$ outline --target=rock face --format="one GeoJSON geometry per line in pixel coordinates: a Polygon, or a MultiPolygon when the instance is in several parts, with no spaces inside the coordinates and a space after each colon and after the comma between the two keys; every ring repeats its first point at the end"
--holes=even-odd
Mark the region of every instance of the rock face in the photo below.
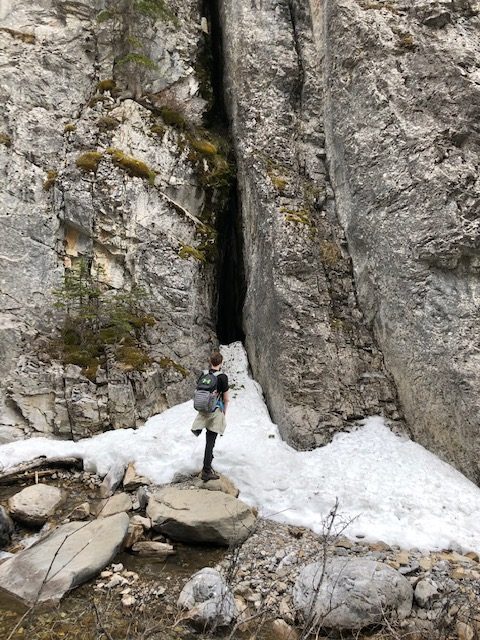
{"type": "Polygon", "coordinates": [[[306,566],[300,573],[294,588],[294,603],[297,610],[301,611],[306,620],[315,621],[316,625],[329,628],[344,629],[361,629],[367,626],[380,623],[387,617],[402,619],[409,615],[412,607],[413,589],[405,577],[387,565],[364,558],[334,558],[327,560],[324,571],[321,561],[306,566]]]}
{"type": "Polygon", "coordinates": [[[246,504],[230,495],[218,491],[196,490],[184,490],[172,488],[166,488],[154,493],[149,500],[147,508],[147,515],[151,518],[153,528],[173,539],[186,542],[195,542],[212,543],[226,546],[244,541],[252,532],[255,526],[256,518],[252,511],[246,504]]]}
{"type": "Polygon", "coordinates": [[[480,361],[478,339],[479,186],[477,164],[480,141],[477,119],[480,102],[477,60],[479,56],[479,8],[476,2],[368,2],[364,0],[333,0],[305,3],[272,0],[260,3],[221,0],[228,102],[237,152],[247,290],[244,319],[246,342],[253,370],[265,390],[270,408],[285,438],[301,447],[324,443],[334,430],[350,419],[377,411],[396,418],[395,395],[369,327],[373,332],[398,389],[401,404],[418,441],[455,464],[474,480],[479,480],[480,361]]]}
{"type": "Polygon", "coordinates": [[[177,604],[179,608],[188,610],[189,619],[200,627],[211,629],[229,625],[237,614],[234,598],[223,577],[217,570],[210,568],[204,568],[192,576],[182,589],[177,604]]]}
{"type": "Polygon", "coordinates": [[[416,438],[424,445],[444,457],[476,481],[480,481],[480,394],[480,355],[478,345],[479,202],[478,155],[480,150],[478,66],[472,62],[480,56],[478,33],[480,22],[478,3],[464,0],[458,2],[392,1],[387,8],[380,3],[346,0],[334,0],[319,4],[311,2],[318,54],[319,71],[324,81],[326,147],[339,218],[344,226],[353,263],[360,305],[375,330],[388,370],[393,374],[405,414],[416,438]]]}
{"type": "Polygon", "coordinates": [[[38,527],[42,526],[55,511],[65,500],[65,494],[62,490],[55,487],[40,483],[26,488],[11,497],[8,502],[9,509],[12,517],[20,522],[29,526],[38,527]]]}
{"type": "Polygon", "coordinates": [[[28,605],[36,603],[57,603],[66,592],[88,580],[110,563],[120,548],[128,528],[128,516],[124,513],[87,523],[69,523],[58,528],[50,535],[32,547],[15,555],[0,566],[0,589],[28,605]]]}
{"type": "Polygon", "coordinates": [[[253,4],[248,0],[224,0],[220,3],[223,32],[227,99],[236,147],[241,208],[241,224],[247,291],[244,310],[244,327],[249,358],[254,374],[264,389],[270,410],[284,438],[300,449],[328,443],[333,433],[351,420],[374,413],[398,417],[395,406],[395,391],[384,369],[382,358],[357,304],[351,264],[343,231],[337,220],[336,205],[326,162],[322,99],[323,79],[321,75],[309,15],[303,3],[272,0],[253,4]]]}
{"type": "Polygon", "coordinates": [[[205,215],[215,224],[215,187],[209,185],[209,159],[194,156],[190,143],[209,104],[202,97],[199,76],[209,78],[200,62],[206,38],[199,28],[201,16],[197,2],[170,2],[168,11],[160,17],[146,13],[118,15],[107,2],[99,20],[97,4],[85,1],[64,4],[18,1],[1,4],[0,63],[3,69],[1,96],[5,106],[0,117],[0,162],[1,216],[9,230],[0,239],[1,318],[0,325],[2,423],[7,427],[2,436],[18,437],[19,430],[66,436],[83,436],[110,428],[131,427],[190,394],[189,370],[203,362],[214,341],[214,265],[199,246],[214,244],[214,230],[206,224],[205,215]],[[156,321],[143,338],[152,363],[137,372],[129,365],[106,362],[89,380],[81,366],[53,363],[42,337],[59,325],[59,315],[52,305],[52,290],[60,285],[66,267],[76,266],[83,257],[112,291],[129,291],[134,284],[144,287],[147,311],[156,321]],[[151,180],[133,175],[138,164],[122,165],[115,148],[132,161],[144,162],[151,180]],[[98,153],[96,169],[82,169],[75,163],[86,152],[98,153]],[[129,22],[127,41],[120,21],[129,22]],[[128,51],[129,46],[139,47],[142,51],[128,51]]]}
{"type": "Polygon", "coordinates": [[[189,396],[194,370],[215,342],[217,224],[231,165],[201,127],[212,117],[212,86],[205,63],[206,43],[204,11],[217,11],[223,37],[224,85],[238,166],[239,242],[243,256],[245,283],[231,283],[233,289],[247,289],[242,320],[250,362],[284,438],[300,449],[326,444],[335,432],[362,417],[378,413],[397,421],[405,416],[417,440],[480,482],[480,348],[478,338],[479,204],[478,155],[480,147],[478,61],[479,6],[475,1],[269,0],[222,0],[212,5],[171,0],[162,15],[137,14],[127,1],[119,13],[109,0],[98,6],[86,1],[47,4],[5,0],[0,10],[0,62],[2,69],[0,143],[1,216],[8,230],[0,239],[0,417],[0,442],[34,432],[72,437],[133,425],[189,396]],[[83,260],[111,292],[130,291],[137,284],[147,293],[147,312],[155,321],[142,338],[149,361],[138,367],[108,356],[95,373],[78,360],[69,364],[53,359],[46,336],[62,323],[52,297],[66,270],[83,260]],[[77,165],[84,152],[97,154],[93,169],[77,165]]]}

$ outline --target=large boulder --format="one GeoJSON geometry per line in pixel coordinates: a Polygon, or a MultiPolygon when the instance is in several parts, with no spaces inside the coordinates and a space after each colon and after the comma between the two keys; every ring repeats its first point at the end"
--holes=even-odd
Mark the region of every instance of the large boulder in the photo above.
{"type": "Polygon", "coordinates": [[[65,500],[65,494],[62,490],[52,486],[40,483],[26,488],[13,496],[9,499],[8,504],[11,515],[14,519],[26,525],[35,527],[41,526],[54,514],[56,510],[65,500]]]}
{"type": "Polygon", "coordinates": [[[129,519],[125,512],[116,515],[86,523],[74,522],[63,525],[37,544],[15,555],[0,566],[0,590],[30,606],[36,603],[57,603],[66,592],[90,579],[112,561],[122,544],[127,531],[129,519]]]}
{"type": "Polygon", "coordinates": [[[149,500],[146,514],[151,518],[153,528],[173,539],[188,542],[214,543],[226,546],[242,542],[249,536],[255,526],[256,518],[251,508],[241,501],[222,492],[197,489],[185,490],[168,487],[153,494],[149,500]]]}
{"type": "Polygon", "coordinates": [[[14,527],[12,520],[8,514],[4,507],[0,506],[0,547],[4,547],[5,545],[9,544],[14,527]]]}
{"type": "Polygon", "coordinates": [[[413,598],[413,590],[407,579],[388,565],[364,558],[347,558],[341,557],[327,560],[325,566],[320,562],[311,563],[303,568],[296,581],[293,594],[295,608],[302,614],[304,618],[319,627],[342,629],[360,629],[370,625],[380,623],[387,617],[402,619],[410,614],[413,598]]]}
{"type": "Polygon", "coordinates": [[[222,575],[216,570],[212,568],[203,568],[192,576],[181,591],[177,604],[178,608],[188,610],[188,619],[197,626],[210,629],[229,625],[236,616],[237,612],[234,598],[222,575]]]}

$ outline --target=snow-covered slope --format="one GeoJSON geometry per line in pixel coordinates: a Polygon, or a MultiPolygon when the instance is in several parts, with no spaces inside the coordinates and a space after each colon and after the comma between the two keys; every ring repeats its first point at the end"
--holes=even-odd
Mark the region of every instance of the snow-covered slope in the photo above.
{"type": "MultiPolygon", "coordinates": [[[[453,468],[410,440],[393,435],[380,418],[370,418],[351,433],[338,434],[330,445],[313,451],[298,453],[280,439],[276,427],[271,421],[259,386],[248,374],[248,363],[242,344],[236,343],[222,349],[225,357],[225,370],[229,375],[233,388],[225,435],[216,442],[214,467],[230,477],[238,486],[243,500],[258,507],[262,515],[284,522],[310,527],[318,532],[338,497],[341,520],[351,522],[344,533],[350,537],[364,537],[369,540],[380,540],[407,548],[434,549],[449,548],[480,551],[480,489],[453,468]]],[[[169,482],[177,472],[194,472],[200,470],[203,454],[204,437],[196,438],[189,430],[196,414],[190,401],[153,417],[141,429],[111,431],[77,443],[38,438],[0,446],[0,464],[5,468],[40,455],[82,455],[86,468],[104,475],[114,461],[135,462],[137,471],[159,484],[169,482]]]]}

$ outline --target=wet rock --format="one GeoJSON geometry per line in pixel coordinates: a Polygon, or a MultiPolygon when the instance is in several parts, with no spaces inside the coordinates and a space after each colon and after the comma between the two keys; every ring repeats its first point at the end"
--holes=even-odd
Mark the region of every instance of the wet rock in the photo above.
{"type": "Polygon", "coordinates": [[[93,577],[113,559],[120,548],[128,528],[128,516],[123,513],[86,523],[73,522],[61,526],[48,536],[30,548],[20,552],[0,566],[0,583],[3,590],[19,599],[29,606],[35,603],[57,603],[66,592],[93,577]]]}
{"type": "Polygon", "coordinates": [[[147,515],[151,518],[153,529],[173,539],[188,542],[207,542],[228,546],[245,540],[254,529],[256,518],[251,509],[244,503],[232,496],[220,492],[201,490],[183,490],[170,487],[154,493],[148,502],[147,515]]]}
{"type": "Polygon", "coordinates": [[[40,483],[26,488],[21,491],[10,498],[8,502],[10,513],[13,518],[26,525],[37,527],[41,526],[54,514],[56,510],[64,501],[66,496],[65,492],[56,487],[40,483]]]}
{"type": "Polygon", "coordinates": [[[3,506],[0,506],[0,547],[3,547],[9,544],[14,528],[13,522],[12,520],[3,506]]]}
{"type": "Polygon", "coordinates": [[[294,593],[294,605],[307,619],[313,610],[318,625],[338,629],[359,629],[382,622],[385,615],[395,618],[403,619],[409,615],[412,607],[413,590],[407,579],[389,566],[364,558],[334,558],[327,560],[324,574],[322,562],[310,564],[303,568],[295,584],[294,593]]]}
{"type": "Polygon", "coordinates": [[[203,628],[214,629],[218,627],[227,626],[232,622],[237,615],[237,611],[234,598],[221,574],[213,568],[204,568],[191,577],[182,590],[177,602],[178,608],[187,610],[189,620],[194,624],[203,628]]]}

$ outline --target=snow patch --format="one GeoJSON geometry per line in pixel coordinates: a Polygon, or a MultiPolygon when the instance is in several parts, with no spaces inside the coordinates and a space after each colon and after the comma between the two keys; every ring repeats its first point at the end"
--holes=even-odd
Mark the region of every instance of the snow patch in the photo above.
{"type": "MultiPolygon", "coordinates": [[[[322,532],[322,524],[338,498],[342,521],[350,522],[344,534],[353,539],[379,540],[402,547],[425,550],[448,549],[480,551],[480,489],[452,467],[409,439],[393,434],[378,416],[361,422],[358,429],[337,435],[329,445],[313,451],[297,452],[280,439],[277,427],[271,421],[260,387],[248,374],[248,362],[242,344],[235,343],[221,349],[225,358],[224,368],[233,386],[225,435],[216,442],[214,468],[229,476],[238,486],[242,500],[258,508],[262,515],[282,522],[309,527],[317,532],[322,532]]],[[[169,483],[177,472],[192,473],[199,471],[203,459],[204,435],[197,438],[189,430],[196,414],[190,400],[153,417],[141,428],[112,431],[75,443],[37,437],[0,446],[0,465],[5,469],[38,456],[80,456],[86,469],[104,476],[114,462],[134,462],[138,473],[158,484],[169,483]]]]}

